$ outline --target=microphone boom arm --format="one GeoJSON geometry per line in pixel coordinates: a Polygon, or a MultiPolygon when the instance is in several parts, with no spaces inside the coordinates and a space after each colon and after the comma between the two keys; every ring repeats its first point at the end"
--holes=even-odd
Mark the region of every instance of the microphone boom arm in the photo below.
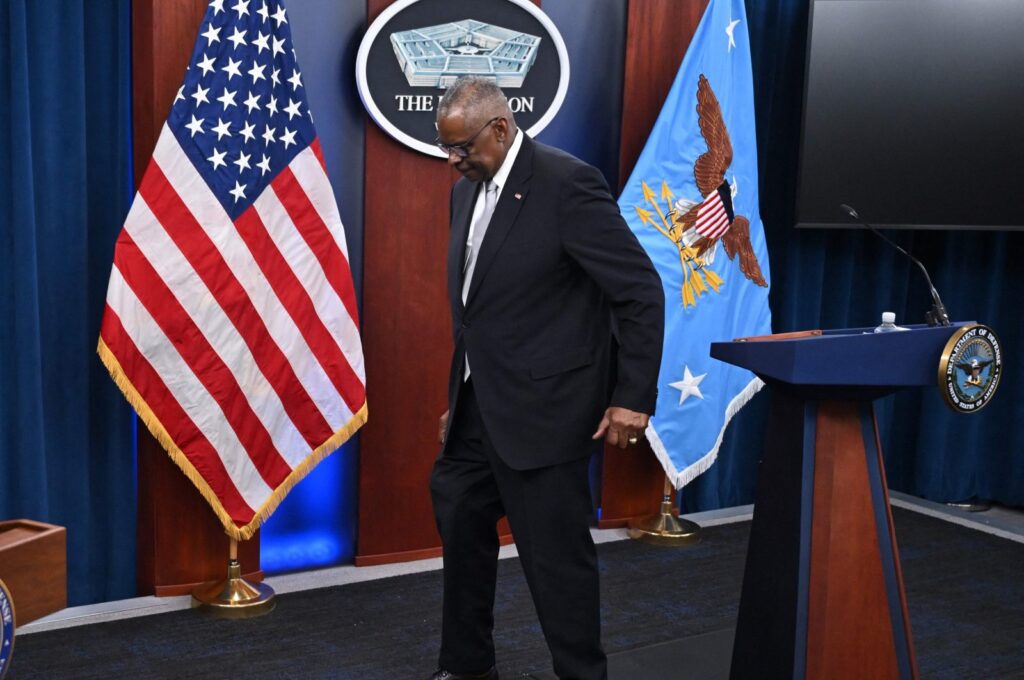
{"type": "Polygon", "coordinates": [[[934,286],[926,269],[922,263],[903,248],[891,240],[866,221],[860,217],[856,210],[847,204],[840,204],[840,209],[904,255],[917,265],[923,273],[929,288],[933,302],[932,308],[926,312],[926,320],[930,326],[949,326],[950,322],[948,314],[942,302],[938,292],[934,286]]]}

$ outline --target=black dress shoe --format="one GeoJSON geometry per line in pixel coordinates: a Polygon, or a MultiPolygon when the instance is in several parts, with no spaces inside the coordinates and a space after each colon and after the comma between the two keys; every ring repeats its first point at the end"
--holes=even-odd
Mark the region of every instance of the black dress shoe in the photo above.
{"type": "Polygon", "coordinates": [[[479,674],[455,674],[443,669],[438,669],[430,678],[430,680],[498,680],[499,677],[495,667],[493,667],[488,670],[479,674]]]}

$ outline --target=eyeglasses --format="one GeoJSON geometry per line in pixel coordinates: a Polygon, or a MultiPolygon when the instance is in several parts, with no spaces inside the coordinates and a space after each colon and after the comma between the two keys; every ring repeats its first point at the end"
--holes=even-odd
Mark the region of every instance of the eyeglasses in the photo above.
{"type": "Polygon", "coordinates": [[[486,123],[469,139],[463,143],[455,144],[448,144],[441,142],[439,139],[434,142],[445,154],[454,154],[461,158],[465,158],[469,156],[470,152],[470,148],[477,137],[494,122],[502,118],[500,115],[491,119],[486,123]]]}

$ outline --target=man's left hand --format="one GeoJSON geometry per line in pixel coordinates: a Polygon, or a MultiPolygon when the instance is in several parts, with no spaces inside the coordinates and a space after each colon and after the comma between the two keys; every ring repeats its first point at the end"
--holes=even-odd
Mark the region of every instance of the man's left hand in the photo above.
{"type": "Polygon", "coordinates": [[[624,408],[612,406],[607,409],[597,430],[591,438],[595,440],[605,437],[608,444],[624,449],[628,446],[634,444],[643,436],[649,420],[649,415],[624,408]]]}

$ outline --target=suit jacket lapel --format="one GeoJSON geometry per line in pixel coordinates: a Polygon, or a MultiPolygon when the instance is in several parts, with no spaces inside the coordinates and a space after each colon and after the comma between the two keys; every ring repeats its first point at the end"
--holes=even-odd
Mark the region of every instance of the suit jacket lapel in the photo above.
{"type": "Polygon", "coordinates": [[[522,132],[524,138],[514,165],[503,188],[486,232],[476,264],[467,297],[466,306],[470,304],[481,284],[514,222],[529,190],[529,180],[532,174],[533,141],[522,132]]]}
{"type": "Polygon", "coordinates": [[[453,196],[451,232],[449,244],[448,263],[448,276],[449,290],[454,302],[461,305],[461,292],[463,285],[464,264],[466,244],[472,211],[480,184],[467,183],[453,196]]]}

